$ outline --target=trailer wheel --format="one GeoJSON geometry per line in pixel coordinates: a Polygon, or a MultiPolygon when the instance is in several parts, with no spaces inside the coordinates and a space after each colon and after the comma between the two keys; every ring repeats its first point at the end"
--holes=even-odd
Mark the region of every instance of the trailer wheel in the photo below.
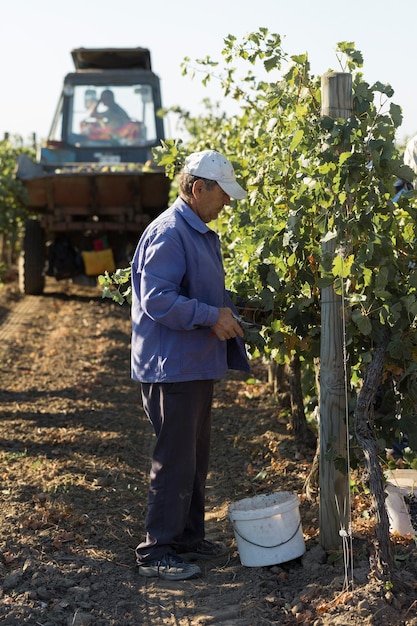
{"type": "Polygon", "coordinates": [[[45,283],[44,269],[45,263],[45,241],[44,232],[39,221],[34,219],[27,219],[25,225],[18,268],[19,272],[19,288],[22,293],[29,295],[40,295],[43,291],[45,283]]]}

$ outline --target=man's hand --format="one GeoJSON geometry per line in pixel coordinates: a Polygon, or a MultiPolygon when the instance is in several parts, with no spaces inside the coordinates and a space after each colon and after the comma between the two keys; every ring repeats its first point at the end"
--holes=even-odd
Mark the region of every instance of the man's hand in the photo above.
{"type": "Polygon", "coordinates": [[[242,329],[238,322],[234,319],[233,314],[231,309],[227,307],[219,309],[219,317],[216,323],[212,328],[213,331],[218,338],[223,341],[234,338],[238,335],[242,338],[244,334],[242,329]]]}

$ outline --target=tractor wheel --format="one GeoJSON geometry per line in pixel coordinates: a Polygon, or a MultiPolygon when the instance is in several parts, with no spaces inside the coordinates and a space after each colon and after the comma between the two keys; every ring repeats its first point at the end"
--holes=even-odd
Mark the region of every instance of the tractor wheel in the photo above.
{"type": "Polygon", "coordinates": [[[21,251],[19,259],[19,288],[22,293],[29,295],[40,295],[43,291],[45,283],[44,269],[45,265],[45,241],[44,232],[39,221],[34,219],[28,219],[25,223],[25,227],[22,242],[21,251]]]}

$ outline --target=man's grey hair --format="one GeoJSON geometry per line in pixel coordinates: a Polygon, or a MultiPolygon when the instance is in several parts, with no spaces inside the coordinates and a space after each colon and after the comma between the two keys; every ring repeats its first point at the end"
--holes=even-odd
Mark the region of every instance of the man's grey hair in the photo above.
{"type": "Polygon", "coordinates": [[[211,190],[217,183],[213,180],[204,178],[197,176],[184,172],[181,172],[179,180],[179,187],[180,195],[187,197],[192,197],[192,189],[194,182],[198,180],[203,180],[206,190],[211,190]]]}

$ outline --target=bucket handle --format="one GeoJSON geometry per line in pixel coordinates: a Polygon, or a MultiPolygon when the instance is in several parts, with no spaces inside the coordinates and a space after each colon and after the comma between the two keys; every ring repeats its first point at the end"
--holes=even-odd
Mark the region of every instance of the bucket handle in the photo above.
{"type": "Polygon", "coordinates": [[[248,539],[241,534],[237,529],[234,522],[232,522],[233,528],[235,533],[242,539],[248,543],[254,546],[262,548],[277,548],[286,544],[292,540],[296,535],[301,525],[301,518],[296,529],[292,535],[286,540],[279,543],[275,545],[269,546],[265,546],[261,544],[256,543],[248,539]]]}

